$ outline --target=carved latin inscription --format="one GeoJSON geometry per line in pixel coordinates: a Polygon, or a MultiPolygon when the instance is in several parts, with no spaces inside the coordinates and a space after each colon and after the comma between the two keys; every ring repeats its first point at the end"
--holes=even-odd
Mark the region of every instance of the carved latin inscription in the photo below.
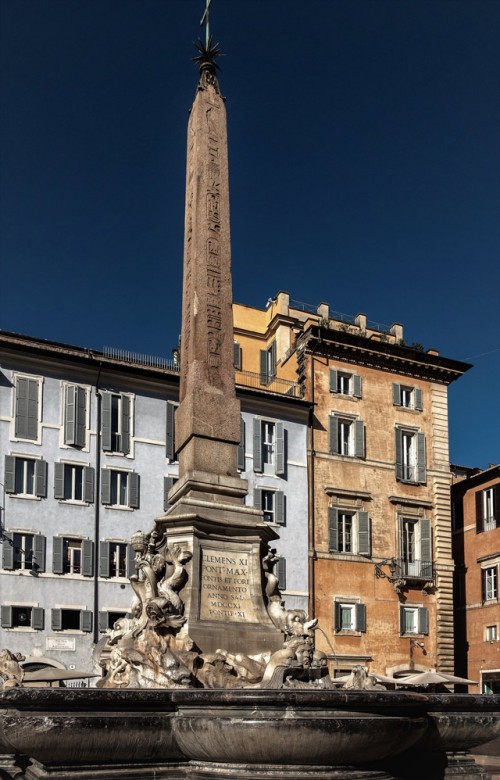
{"type": "Polygon", "coordinates": [[[206,620],[242,622],[257,622],[257,617],[255,613],[251,597],[250,584],[250,557],[248,552],[244,551],[218,550],[211,548],[202,549],[201,574],[201,586],[200,619],[206,620]]]}

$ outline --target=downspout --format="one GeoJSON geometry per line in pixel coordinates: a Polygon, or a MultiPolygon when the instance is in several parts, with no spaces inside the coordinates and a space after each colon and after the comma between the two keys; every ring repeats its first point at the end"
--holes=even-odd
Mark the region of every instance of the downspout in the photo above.
{"type": "Polygon", "coordinates": [[[311,353],[311,407],[309,411],[310,420],[309,423],[309,441],[310,463],[310,495],[309,499],[310,505],[310,535],[311,545],[309,554],[310,605],[308,610],[312,619],[316,616],[315,572],[316,550],[315,545],[315,441],[314,437],[315,399],[314,360],[314,347],[311,353]]]}
{"type": "Polygon", "coordinates": [[[100,511],[101,453],[101,417],[102,397],[99,388],[99,382],[103,363],[99,362],[99,367],[96,381],[95,392],[97,404],[96,421],[96,445],[95,468],[95,483],[94,504],[95,508],[94,529],[94,599],[93,610],[94,614],[93,623],[93,640],[96,645],[99,640],[99,598],[98,587],[99,557],[100,511]]]}

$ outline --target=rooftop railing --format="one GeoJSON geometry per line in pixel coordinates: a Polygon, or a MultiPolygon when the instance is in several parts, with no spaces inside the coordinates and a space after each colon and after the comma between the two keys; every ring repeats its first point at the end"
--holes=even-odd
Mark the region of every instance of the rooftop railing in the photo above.
{"type": "Polygon", "coordinates": [[[168,358],[164,357],[150,355],[114,347],[104,346],[103,351],[104,356],[125,362],[165,369],[177,372],[179,372],[179,364],[168,358]]]}
{"type": "Polygon", "coordinates": [[[235,381],[237,385],[267,390],[268,391],[298,397],[299,395],[299,387],[297,382],[275,377],[269,378],[264,382],[261,382],[261,374],[248,371],[235,370],[235,381]]]}

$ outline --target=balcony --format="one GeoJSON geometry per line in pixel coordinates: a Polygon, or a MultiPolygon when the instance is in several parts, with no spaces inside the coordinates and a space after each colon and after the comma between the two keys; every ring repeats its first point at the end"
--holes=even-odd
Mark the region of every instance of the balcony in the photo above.
{"type": "Polygon", "coordinates": [[[497,525],[497,522],[495,517],[486,517],[483,521],[483,531],[490,531],[496,529],[497,525]]]}
{"type": "Polygon", "coordinates": [[[298,383],[285,379],[274,377],[270,377],[265,384],[261,382],[261,375],[258,373],[235,369],[235,381],[236,385],[270,391],[271,392],[296,397],[300,396],[298,383]]]}
{"type": "Polygon", "coordinates": [[[402,559],[395,559],[394,564],[394,576],[398,578],[411,579],[430,581],[433,579],[433,566],[432,561],[427,561],[415,560],[410,562],[402,559]]]}

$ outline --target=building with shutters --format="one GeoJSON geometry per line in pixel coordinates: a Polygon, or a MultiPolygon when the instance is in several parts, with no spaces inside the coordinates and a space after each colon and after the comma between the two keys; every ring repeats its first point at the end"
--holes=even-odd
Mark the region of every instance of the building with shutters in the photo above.
{"type": "Polygon", "coordinates": [[[424,351],[421,345],[405,346],[401,324],[388,327],[369,322],[364,314],[351,317],[331,312],[327,303],[314,307],[291,301],[287,293],[280,292],[263,310],[242,306],[233,307],[240,376],[257,377],[262,387],[271,387],[296,377],[302,396],[310,401],[313,409],[308,442],[310,505],[309,518],[310,610],[327,636],[317,632],[318,647],[329,654],[332,673],[341,673],[360,663],[381,674],[398,674],[407,670],[433,667],[452,672],[454,665],[450,489],[451,479],[448,449],[447,387],[470,367],[466,364],[441,357],[435,349],[424,351]]]}
{"type": "MultiPolygon", "coordinates": [[[[179,473],[175,450],[175,416],[179,386],[178,366],[169,360],[115,350],[96,351],[0,331],[0,433],[2,498],[0,502],[1,553],[0,586],[1,621],[0,646],[27,655],[27,663],[89,669],[92,648],[119,617],[127,613],[133,595],[127,579],[135,569],[129,539],[139,529],[147,531],[168,506],[168,492],[179,473]]],[[[242,439],[238,453],[239,468],[249,484],[248,503],[261,507],[268,522],[277,529],[281,584],[289,607],[308,608],[308,556],[307,427],[310,403],[299,397],[296,381],[285,381],[273,389],[239,381],[237,389],[242,411],[242,439]]]]}
{"type": "Polygon", "coordinates": [[[491,693],[500,693],[500,611],[499,588],[500,546],[500,465],[493,465],[485,470],[452,466],[454,478],[451,492],[453,516],[453,544],[456,567],[455,576],[455,598],[456,610],[455,637],[457,673],[479,683],[476,688],[470,686],[470,692],[491,693]]]}

